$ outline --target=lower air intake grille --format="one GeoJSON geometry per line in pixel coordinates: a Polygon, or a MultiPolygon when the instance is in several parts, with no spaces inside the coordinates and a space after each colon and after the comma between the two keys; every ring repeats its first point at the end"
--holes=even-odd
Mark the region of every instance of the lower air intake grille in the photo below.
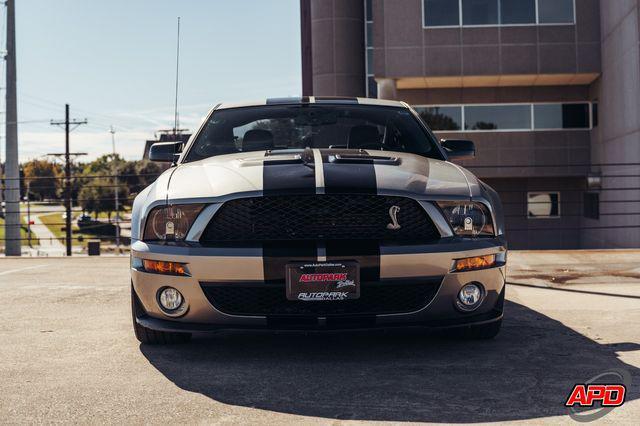
{"type": "Polygon", "coordinates": [[[325,316],[338,315],[368,315],[412,312],[420,309],[427,305],[434,297],[439,287],[441,279],[434,279],[418,283],[386,285],[382,283],[363,284],[361,288],[361,294],[359,299],[339,301],[305,302],[287,300],[284,285],[262,284],[258,285],[228,284],[215,284],[201,283],[202,288],[208,300],[215,308],[224,313],[238,315],[258,315],[262,316],[275,315],[325,316]]]}

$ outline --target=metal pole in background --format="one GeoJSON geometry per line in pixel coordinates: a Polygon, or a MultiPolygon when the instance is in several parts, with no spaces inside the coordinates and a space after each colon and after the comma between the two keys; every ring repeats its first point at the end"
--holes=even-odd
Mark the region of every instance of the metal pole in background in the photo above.
{"type": "Polygon", "coordinates": [[[71,217],[71,175],[70,152],[69,140],[70,128],[69,104],[65,104],[65,206],[66,216],[65,220],[66,242],[66,256],[72,256],[72,240],[71,217]]]}
{"type": "MultiPolygon", "coordinates": [[[[83,124],[87,124],[87,120],[70,120],[69,104],[65,104],[65,121],[51,121],[51,125],[65,125],[65,150],[64,154],[65,162],[65,206],[66,216],[65,220],[66,246],[66,256],[72,256],[72,249],[71,204],[71,164],[70,155],[87,155],[84,153],[70,153],[69,137],[71,132],[70,125],[72,124],[76,127],[83,124]]],[[[61,155],[59,154],[47,154],[50,155],[61,155]]]]}
{"type": "Polygon", "coordinates": [[[5,251],[6,256],[21,256],[20,227],[20,188],[18,154],[16,77],[16,51],[15,28],[15,0],[6,0],[7,9],[6,70],[6,155],[5,172],[6,180],[5,201],[6,205],[5,214],[5,234],[6,238],[5,251]]]}
{"type": "Polygon", "coordinates": [[[32,243],[31,238],[32,240],[31,224],[30,203],[30,182],[27,182],[26,198],[27,204],[27,217],[28,237],[28,241],[29,247],[32,247],[32,243]]]}
{"type": "Polygon", "coordinates": [[[116,225],[116,253],[120,254],[120,232],[119,209],[119,199],[118,176],[117,177],[118,171],[116,159],[115,136],[115,131],[112,125],[110,131],[112,137],[113,159],[113,171],[115,186],[115,209],[116,219],[115,217],[116,225]]]}

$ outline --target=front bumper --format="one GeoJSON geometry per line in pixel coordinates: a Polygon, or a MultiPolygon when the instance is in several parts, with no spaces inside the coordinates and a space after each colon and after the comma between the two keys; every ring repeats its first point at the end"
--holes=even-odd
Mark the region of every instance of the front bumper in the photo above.
{"type": "Polygon", "coordinates": [[[393,282],[439,281],[435,295],[423,306],[409,312],[377,314],[373,313],[348,315],[238,315],[226,313],[214,307],[204,293],[202,283],[211,283],[264,285],[263,258],[261,248],[214,248],[156,245],[136,241],[132,245],[132,258],[171,261],[187,263],[191,276],[187,277],[155,274],[132,268],[131,275],[138,307],[135,320],[141,325],[154,330],[193,332],[227,329],[308,329],[363,328],[405,326],[452,327],[486,323],[498,320],[502,317],[506,268],[505,264],[487,269],[457,273],[450,272],[454,259],[495,254],[506,259],[506,248],[503,239],[466,240],[451,238],[429,245],[401,247],[381,247],[379,258],[380,281],[377,285],[393,282]],[[157,290],[167,286],[175,287],[183,294],[189,306],[186,314],[178,318],[171,318],[164,313],[157,303],[157,290]],[[454,303],[461,287],[470,282],[480,282],[487,292],[481,307],[470,313],[460,312],[454,303]]]}

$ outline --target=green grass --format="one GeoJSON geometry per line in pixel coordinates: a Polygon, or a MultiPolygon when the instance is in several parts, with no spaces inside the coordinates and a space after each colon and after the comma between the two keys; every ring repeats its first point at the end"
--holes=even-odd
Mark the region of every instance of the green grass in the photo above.
{"type": "MultiPolygon", "coordinates": [[[[39,218],[59,240],[63,244],[65,243],[66,235],[63,224],[65,221],[63,218],[62,213],[55,213],[53,214],[41,215],[39,218]]],[[[77,246],[86,246],[87,240],[96,239],[95,235],[80,232],[75,220],[79,213],[74,212],[72,216],[72,245],[77,246]],[[79,237],[83,237],[83,241],[78,240],[79,237]]]]}
{"type": "MultiPolygon", "coordinates": [[[[20,238],[23,239],[20,243],[24,246],[28,246],[29,244],[28,240],[26,240],[28,237],[28,233],[26,227],[26,225],[23,221],[23,226],[21,227],[20,234],[20,238]]],[[[4,219],[0,217],[0,247],[4,248],[5,244],[5,226],[4,228],[5,223],[4,219]]],[[[38,245],[38,240],[33,232],[32,235],[32,245],[38,245]]]]}
{"type": "MultiPolygon", "coordinates": [[[[129,213],[131,213],[131,207],[127,206],[124,206],[120,213],[121,220],[123,216],[123,215],[129,213]]],[[[109,216],[107,212],[101,212],[97,215],[99,219],[109,219],[109,216]]],[[[115,212],[111,212],[111,222],[115,221],[115,212]]],[[[95,214],[94,213],[90,213],[91,218],[95,218],[95,214]]]]}

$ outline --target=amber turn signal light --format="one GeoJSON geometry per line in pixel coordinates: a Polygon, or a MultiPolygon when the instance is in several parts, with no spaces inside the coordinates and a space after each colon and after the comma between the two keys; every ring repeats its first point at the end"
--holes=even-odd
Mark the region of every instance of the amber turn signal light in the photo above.
{"type": "Polygon", "coordinates": [[[150,260],[144,259],[143,264],[145,271],[155,273],[169,275],[173,275],[188,276],[189,274],[187,271],[186,264],[176,262],[160,261],[150,260]]]}
{"type": "Polygon", "coordinates": [[[485,256],[481,256],[459,259],[455,261],[453,271],[456,272],[468,271],[472,270],[483,269],[495,266],[496,264],[496,255],[487,255],[485,256]]]}

